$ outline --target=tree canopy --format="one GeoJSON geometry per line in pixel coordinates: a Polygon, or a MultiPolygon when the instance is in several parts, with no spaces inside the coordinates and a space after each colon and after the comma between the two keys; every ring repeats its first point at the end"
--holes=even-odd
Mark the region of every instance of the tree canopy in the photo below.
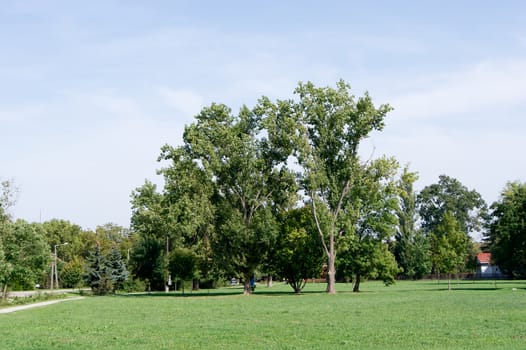
{"type": "Polygon", "coordinates": [[[414,183],[418,180],[418,175],[414,172],[409,171],[408,165],[406,166],[397,182],[398,194],[398,205],[395,211],[398,219],[397,231],[395,235],[394,252],[396,258],[403,275],[412,278],[419,278],[431,272],[431,265],[428,239],[425,235],[423,230],[416,226],[419,219],[416,204],[416,193],[414,189],[414,183]]]}
{"type": "Polygon", "coordinates": [[[526,184],[518,182],[509,182],[502,192],[499,200],[491,205],[491,218],[489,224],[489,231],[486,239],[492,252],[492,256],[498,266],[506,273],[516,278],[526,278],[526,184]]]}
{"type": "Polygon", "coordinates": [[[336,88],[326,87],[317,87],[310,83],[300,83],[295,92],[299,99],[291,104],[293,129],[289,136],[295,146],[294,151],[301,169],[299,176],[301,185],[308,198],[327,260],[328,272],[328,293],[335,294],[337,239],[338,233],[345,229],[352,214],[352,202],[350,194],[353,183],[360,174],[361,165],[358,152],[360,143],[374,130],[382,130],[384,126],[384,118],[391,109],[389,105],[380,105],[377,109],[368,93],[358,98],[350,93],[350,86],[343,81],[338,81],[336,88]]]}
{"type": "Polygon", "coordinates": [[[456,179],[445,175],[440,175],[438,183],[427,186],[418,194],[417,201],[422,227],[426,233],[434,230],[441,222],[446,212],[449,212],[456,220],[460,226],[460,230],[466,234],[474,232],[481,229],[484,221],[487,210],[487,206],[485,202],[477,191],[469,189],[456,179]]]}

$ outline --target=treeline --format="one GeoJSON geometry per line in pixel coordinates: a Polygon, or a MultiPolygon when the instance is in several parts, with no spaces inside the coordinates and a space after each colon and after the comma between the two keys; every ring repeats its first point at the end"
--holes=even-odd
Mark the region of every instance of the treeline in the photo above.
{"type": "Polygon", "coordinates": [[[109,224],[91,232],[64,221],[30,224],[20,221],[13,222],[3,214],[0,262],[5,261],[11,272],[0,272],[1,284],[15,289],[39,281],[45,286],[53,249],[58,248],[60,258],[57,268],[61,286],[87,284],[100,293],[118,289],[163,290],[183,281],[192,281],[191,288],[210,287],[234,277],[242,280],[246,295],[253,291],[252,279],[260,277],[286,279],[296,293],[301,291],[306,279],[327,279],[328,293],[335,293],[337,280],[352,281],[357,292],[363,278],[381,279],[389,285],[398,277],[417,278],[433,273],[452,273],[475,269],[474,258],[479,249],[492,250],[497,264],[513,277],[525,277],[525,240],[526,197],[525,184],[508,183],[500,200],[489,208],[479,194],[455,179],[444,175],[418,193],[413,188],[418,176],[406,166],[402,168],[394,158],[385,157],[361,159],[359,145],[372,132],[382,131],[390,105],[375,106],[367,93],[357,98],[350,93],[350,87],[340,80],[334,88],[300,83],[295,91],[296,99],[272,101],[263,96],[252,109],[244,105],[236,115],[225,105],[215,103],[199,112],[193,124],[186,126],[181,147],[163,146],[159,158],[164,184],[161,189],[148,180],[132,192],[131,232],[109,224]],[[42,256],[33,275],[14,273],[13,267],[20,264],[13,259],[12,237],[23,231],[43,239],[30,239],[42,256]],[[487,238],[482,247],[475,245],[469,235],[481,231],[487,238]]]}
{"type": "Polygon", "coordinates": [[[94,292],[104,294],[124,287],[123,283],[128,275],[126,268],[127,258],[133,245],[133,238],[128,229],[112,224],[101,225],[95,230],[84,230],[79,226],[64,220],[52,220],[41,223],[29,223],[20,219],[13,221],[4,214],[0,224],[0,277],[1,297],[6,298],[8,290],[26,290],[54,288],[70,288],[93,287],[94,292]],[[94,272],[99,274],[99,279],[106,284],[99,288],[93,277],[94,272]],[[115,268],[121,265],[121,270],[115,268]],[[52,268],[56,263],[56,269],[52,268]]]}

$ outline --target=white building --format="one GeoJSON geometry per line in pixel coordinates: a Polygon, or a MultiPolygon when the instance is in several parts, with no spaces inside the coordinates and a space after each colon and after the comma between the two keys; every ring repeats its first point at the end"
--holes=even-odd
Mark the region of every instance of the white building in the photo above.
{"type": "Polygon", "coordinates": [[[477,278],[495,278],[504,277],[500,269],[497,265],[492,264],[491,257],[491,253],[478,253],[477,256],[477,267],[476,274],[477,278]]]}

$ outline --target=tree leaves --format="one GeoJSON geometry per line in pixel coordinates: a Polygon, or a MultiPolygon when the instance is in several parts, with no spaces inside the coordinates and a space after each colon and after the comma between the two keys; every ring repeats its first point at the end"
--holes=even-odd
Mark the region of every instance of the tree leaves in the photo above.
{"type": "Polygon", "coordinates": [[[496,264],[500,266],[505,272],[514,277],[518,278],[522,278],[526,277],[526,184],[518,182],[512,182],[507,184],[502,193],[500,199],[491,205],[491,220],[489,224],[489,230],[487,239],[494,259],[496,264]]]}

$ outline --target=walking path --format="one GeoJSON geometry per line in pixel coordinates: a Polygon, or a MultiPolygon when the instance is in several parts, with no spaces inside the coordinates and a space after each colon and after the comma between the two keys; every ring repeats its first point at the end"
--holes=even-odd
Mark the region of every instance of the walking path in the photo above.
{"type": "Polygon", "coordinates": [[[72,297],[74,298],[69,298],[53,300],[42,302],[35,303],[16,306],[11,307],[3,308],[0,309],[0,314],[10,313],[18,311],[32,308],[45,306],[61,302],[77,300],[84,299],[84,297],[72,297]]]}
{"type": "MultiPolygon", "coordinates": [[[[8,292],[8,296],[11,297],[29,297],[34,295],[43,294],[62,294],[79,292],[81,289],[36,289],[38,290],[26,291],[14,291],[8,292]]],[[[82,289],[84,290],[90,290],[88,289],[82,289]]]]}

